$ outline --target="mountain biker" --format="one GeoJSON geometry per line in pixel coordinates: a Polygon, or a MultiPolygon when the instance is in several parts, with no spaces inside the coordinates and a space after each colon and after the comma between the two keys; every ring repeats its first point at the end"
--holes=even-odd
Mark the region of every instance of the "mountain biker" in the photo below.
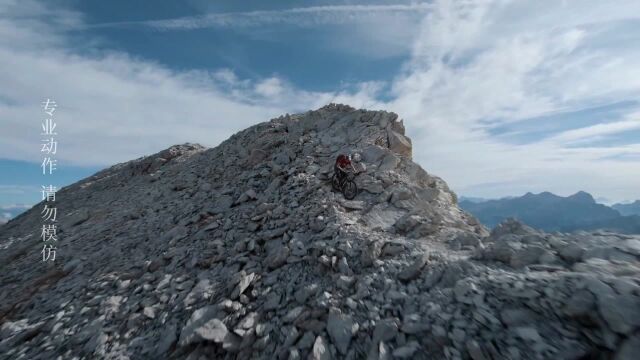
{"type": "Polygon", "coordinates": [[[334,170],[337,175],[339,179],[343,179],[349,171],[353,170],[355,173],[355,168],[353,167],[351,155],[340,154],[337,158],[334,166],[334,170]]]}
{"type": "Polygon", "coordinates": [[[360,170],[364,170],[364,164],[360,165],[360,154],[356,153],[348,155],[340,154],[337,158],[334,167],[334,174],[332,178],[332,186],[334,190],[339,191],[344,195],[345,199],[350,200],[354,199],[358,192],[357,185],[353,179],[353,178],[359,171],[354,165],[354,161],[360,170]]]}

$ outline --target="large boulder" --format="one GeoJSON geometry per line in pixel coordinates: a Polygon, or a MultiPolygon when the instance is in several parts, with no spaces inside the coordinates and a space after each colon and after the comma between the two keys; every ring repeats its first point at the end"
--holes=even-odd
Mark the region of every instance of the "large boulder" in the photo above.
{"type": "Polygon", "coordinates": [[[411,140],[407,137],[389,128],[387,131],[389,149],[398,154],[410,158],[412,157],[412,145],[411,140]]]}

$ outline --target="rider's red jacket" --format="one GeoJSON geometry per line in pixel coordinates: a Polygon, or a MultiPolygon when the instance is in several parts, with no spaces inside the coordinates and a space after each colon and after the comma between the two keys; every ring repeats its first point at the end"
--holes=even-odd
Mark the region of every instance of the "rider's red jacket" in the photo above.
{"type": "Polygon", "coordinates": [[[344,155],[339,155],[336,160],[336,166],[344,170],[345,169],[352,164],[348,156],[344,155]]]}

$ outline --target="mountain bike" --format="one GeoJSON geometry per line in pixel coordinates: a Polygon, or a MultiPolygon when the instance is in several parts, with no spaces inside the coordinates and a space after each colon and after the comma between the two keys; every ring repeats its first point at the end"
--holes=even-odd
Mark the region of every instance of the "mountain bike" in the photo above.
{"type": "Polygon", "coordinates": [[[354,199],[357,194],[358,190],[357,186],[354,180],[356,175],[352,172],[347,172],[346,175],[341,178],[339,177],[337,172],[334,172],[332,179],[332,186],[334,190],[342,192],[345,198],[349,200],[354,199]]]}

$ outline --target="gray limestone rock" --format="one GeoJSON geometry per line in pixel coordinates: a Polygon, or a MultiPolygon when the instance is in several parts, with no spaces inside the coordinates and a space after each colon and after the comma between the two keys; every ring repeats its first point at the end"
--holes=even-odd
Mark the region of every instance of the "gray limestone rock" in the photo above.
{"type": "Polygon", "coordinates": [[[570,263],[574,263],[580,260],[585,250],[583,247],[575,243],[568,244],[560,250],[559,255],[566,261],[570,263]]]}
{"type": "Polygon", "coordinates": [[[488,359],[485,355],[477,341],[473,340],[467,340],[466,345],[467,351],[472,360],[486,360],[488,359]]]}
{"type": "Polygon", "coordinates": [[[523,267],[527,265],[539,263],[540,258],[548,251],[540,246],[535,245],[533,246],[527,246],[511,255],[510,261],[510,265],[515,268],[519,268],[523,267]]]}
{"type": "Polygon", "coordinates": [[[596,299],[595,295],[591,292],[587,290],[580,290],[571,295],[571,296],[566,303],[563,310],[566,315],[573,317],[589,317],[596,308],[596,299]]]}
{"type": "Polygon", "coordinates": [[[264,261],[265,265],[270,269],[276,269],[282,266],[286,263],[288,256],[289,258],[290,251],[288,247],[280,245],[271,250],[267,256],[264,261]]]}
{"type": "Polygon", "coordinates": [[[309,298],[316,294],[320,291],[320,287],[317,284],[314,283],[307,285],[297,291],[296,291],[295,295],[296,301],[297,301],[301,304],[305,304],[309,298]]]}
{"type": "Polygon", "coordinates": [[[73,213],[69,219],[71,226],[76,226],[81,224],[89,220],[90,216],[88,209],[80,209],[73,213]]]}
{"type": "Polygon", "coordinates": [[[619,245],[618,246],[620,249],[636,256],[640,256],[640,239],[626,239],[619,245]]]}
{"type": "Polygon", "coordinates": [[[184,299],[183,302],[185,306],[189,306],[201,301],[205,300],[209,298],[213,295],[213,290],[212,285],[209,279],[201,279],[196,285],[189,293],[184,299]]]}
{"type": "Polygon", "coordinates": [[[519,337],[525,341],[532,342],[538,342],[542,340],[541,335],[540,337],[539,333],[536,328],[529,326],[521,326],[523,327],[518,327],[514,329],[515,334],[519,337]]]}
{"type": "Polygon", "coordinates": [[[623,341],[621,345],[617,350],[613,359],[616,360],[633,360],[637,359],[640,352],[640,333],[634,335],[623,341]]]}
{"type": "Polygon", "coordinates": [[[180,335],[179,344],[180,346],[184,346],[194,342],[198,341],[199,337],[195,330],[197,329],[216,316],[218,312],[217,308],[214,306],[208,306],[195,310],[182,330],[180,335]]]}
{"type": "Polygon", "coordinates": [[[309,354],[309,359],[314,360],[329,360],[334,359],[329,349],[328,344],[325,338],[321,336],[318,336],[315,341],[310,355],[309,354]]]}
{"type": "Polygon", "coordinates": [[[536,315],[531,311],[527,309],[523,308],[505,308],[500,314],[502,322],[507,326],[517,326],[530,324],[534,323],[536,319],[536,315]]]}
{"type": "Polygon", "coordinates": [[[229,333],[223,322],[215,318],[208,321],[194,330],[195,334],[199,335],[201,339],[215,342],[220,343],[226,338],[229,333]]]}
{"type": "Polygon", "coordinates": [[[417,341],[410,341],[412,342],[408,342],[406,345],[396,348],[392,353],[394,358],[405,359],[407,359],[412,358],[415,353],[419,350],[420,346],[417,341]]]}
{"type": "Polygon", "coordinates": [[[628,334],[632,331],[640,326],[640,297],[628,294],[624,295],[619,295],[606,295],[599,299],[598,304],[598,308],[601,315],[613,331],[623,334],[628,334]]]}
{"type": "Polygon", "coordinates": [[[349,315],[347,315],[331,312],[329,315],[327,322],[327,330],[332,342],[340,353],[344,355],[347,353],[352,337],[357,330],[358,326],[349,315]]]}
{"type": "Polygon", "coordinates": [[[407,267],[398,274],[398,279],[405,282],[412,280],[419,276],[423,268],[428,262],[427,257],[428,256],[422,255],[416,259],[407,267]]]}
{"type": "Polygon", "coordinates": [[[281,295],[277,293],[273,292],[272,292],[267,295],[266,299],[263,304],[264,309],[267,311],[274,310],[280,307],[281,301],[281,295]]]}
{"type": "Polygon", "coordinates": [[[475,282],[471,279],[464,279],[457,281],[454,290],[455,297],[458,302],[468,304],[472,304],[475,297],[484,295],[484,291],[477,286],[475,282]]]}
{"type": "Polygon", "coordinates": [[[387,132],[389,147],[389,149],[396,153],[410,158],[412,154],[412,147],[411,140],[403,135],[391,129],[388,129],[387,132]]]}
{"type": "Polygon", "coordinates": [[[160,335],[158,343],[154,350],[153,354],[158,357],[163,357],[177,341],[176,333],[177,329],[176,321],[172,321],[165,325],[160,335]]]}
{"type": "Polygon", "coordinates": [[[398,333],[398,326],[396,322],[392,319],[385,319],[378,322],[375,327],[373,332],[373,336],[372,340],[375,345],[380,341],[387,342],[395,338],[398,333]]]}
{"type": "Polygon", "coordinates": [[[394,170],[399,165],[401,160],[397,155],[392,153],[389,153],[384,156],[378,169],[380,171],[385,171],[394,170]]]}
{"type": "Polygon", "coordinates": [[[315,339],[312,331],[306,331],[298,341],[296,345],[297,348],[303,350],[309,349],[314,345],[315,339]]]}

